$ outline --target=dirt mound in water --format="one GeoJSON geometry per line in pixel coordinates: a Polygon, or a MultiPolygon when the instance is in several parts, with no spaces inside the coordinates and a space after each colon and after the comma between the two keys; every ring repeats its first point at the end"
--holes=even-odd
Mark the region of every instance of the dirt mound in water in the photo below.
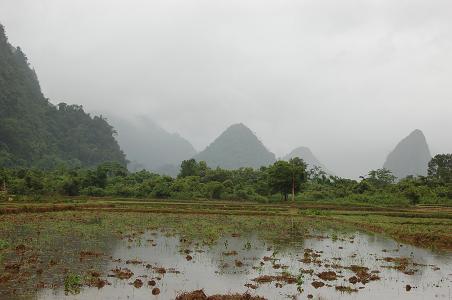
{"type": "Polygon", "coordinates": [[[253,296],[247,293],[243,294],[221,295],[217,295],[207,296],[204,292],[203,290],[198,290],[191,292],[187,292],[177,296],[176,300],[265,300],[267,299],[259,296],[253,296]]]}

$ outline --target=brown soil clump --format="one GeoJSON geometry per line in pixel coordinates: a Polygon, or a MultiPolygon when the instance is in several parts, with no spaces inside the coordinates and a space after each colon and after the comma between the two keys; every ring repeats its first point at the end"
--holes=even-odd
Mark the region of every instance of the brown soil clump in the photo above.
{"type": "Polygon", "coordinates": [[[90,274],[92,277],[100,277],[101,276],[100,272],[95,271],[91,271],[90,274]]]}
{"type": "Polygon", "coordinates": [[[286,284],[292,284],[296,283],[296,278],[290,275],[284,274],[282,275],[274,275],[276,276],[264,275],[260,276],[252,280],[253,281],[259,283],[269,283],[275,281],[288,283],[286,284]]]}
{"type": "Polygon", "coordinates": [[[242,267],[243,266],[243,262],[242,262],[239,260],[235,260],[235,266],[238,267],[242,267]]]}
{"type": "Polygon", "coordinates": [[[134,259],[130,260],[128,260],[127,259],[126,264],[131,264],[136,265],[141,264],[144,262],[134,259]]]}
{"type": "Polygon", "coordinates": [[[156,285],[156,281],[154,280],[150,280],[149,282],[148,280],[148,285],[151,286],[155,286],[156,285]]]}
{"type": "Polygon", "coordinates": [[[266,300],[265,298],[258,296],[253,296],[247,293],[243,294],[220,295],[216,295],[208,296],[205,294],[203,290],[196,290],[196,291],[184,293],[176,297],[176,300],[266,300]]]}
{"type": "Polygon", "coordinates": [[[414,275],[414,273],[418,270],[412,269],[407,269],[410,264],[410,263],[414,266],[418,265],[420,264],[412,263],[409,258],[403,257],[384,257],[382,260],[386,262],[392,263],[395,265],[393,266],[385,266],[383,267],[395,269],[407,275],[414,275]]]}
{"type": "Polygon", "coordinates": [[[144,285],[143,284],[142,280],[138,279],[137,279],[133,282],[133,286],[136,288],[140,288],[144,285]]]}
{"type": "Polygon", "coordinates": [[[335,288],[337,291],[349,293],[355,292],[359,292],[358,291],[357,289],[345,286],[336,286],[335,288]]]}
{"type": "Polygon", "coordinates": [[[325,283],[318,281],[313,281],[311,284],[313,287],[317,289],[321,287],[325,286],[325,283]]]}
{"type": "Polygon", "coordinates": [[[303,274],[307,274],[311,275],[315,272],[314,271],[313,269],[300,269],[299,272],[303,274]]]}
{"type": "Polygon", "coordinates": [[[353,284],[355,284],[359,281],[357,277],[355,276],[351,276],[353,277],[350,277],[348,281],[353,284]]]}
{"type": "Polygon", "coordinates": [[[110,277],[115,277],[119,279],[129,279],[133,276],[133,272],[130,270],[126,268],[122,269],[121,268],[117,268],[113,270],[111,270],[113,273],[113,275],[107,275],[110,277]]]}
{"type": "Polygon", "coordinates": [[[108,281],[100,279],[101,278],[91,278],[87,283],[86,281],[86,285],[90,287],[97,287],[99,289],[103,288],[105,285],[109,285],[110,283],[108,281]]]}
{"type": "Polygon", "coordinates": [[[21,244],[15,247],[16,252],[21,253],[25,252],[26,250],[26,246],[23,244],[21,244]]]}
{"type": "Polygon", "coordinates": [[[381,278],[375,273],[369,272],[369,268],[355,265],[352,265],[346,269],[350,269],[353,273],[354,272],[356,276],[353,276],[349,278],[349,282],[353,284],[355,284],[358,282],[365,284],[371,281],[379,280],[381,278]]]}
{"type": "Polygon", "coordinates": [[[257,285],[251,284],[252,283],[248,283],[243,286],[253,289],[257,289],[257,285]]]}
{"type": "Polygon", "coordinates": [[[332,281],[337,279],[337,274],[333,271],[327,271],[317,274],[317,275],[320,279],[328,281],[332,281]]]}
{"type": "Polygon", "coordinates": [[[166,269],[162,267],[158,267],[154,268],[154,271],[160,274],[164,274],[166,273],[166,269]]]}
{"type": "Polygon", "coordinates": [[[223,252],[223,255],[228,256],[233,256],[238,255],[238,252],[234,250],[233,251],[225,252],[223,252]]]}
{"type": "Polygon", "coordinates": [[[91,251],[81,251],[80,254],[80,259],[82,259],[88,257],[98,257],[102,255],[102,253],[91,251]]]}

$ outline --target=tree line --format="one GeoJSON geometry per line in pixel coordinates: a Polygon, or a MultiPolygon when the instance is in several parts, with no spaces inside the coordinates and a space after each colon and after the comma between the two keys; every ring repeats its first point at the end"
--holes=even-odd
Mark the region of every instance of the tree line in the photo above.
{"type": "Polygon", "coordinates": [[[428,176],[410,176],[398,181],[389,170],[383,169],[371,171],[359,181],[329,175],[316,167],[310,169],[300,158],[294,158],[289,161],[278,161],[269,166],[257,169],[249,168],[241,168],[234,170],[208,167],[205,162],[192,159],[183,161],[180,167],[180,172],[176,178],[157,174],[144,170],[136,172],[130,172],[121,164],[114,162],[101,164],[94,168],[72,167],[63,164],[52,170],[45,170],[33,168],[0,168],[0,190],[8,189],[2,193],[18,198],[25,196],[39,199],[50,195],[76,196],[154,198],[187,199],[210,199],[243,200],[265,202],[289,200],[293,192],[296,201],[327,201],[405,205],[423,203],[437,203],[452,204],[452,154],[442,154],[434,157],[428,165],[428,176]]]}

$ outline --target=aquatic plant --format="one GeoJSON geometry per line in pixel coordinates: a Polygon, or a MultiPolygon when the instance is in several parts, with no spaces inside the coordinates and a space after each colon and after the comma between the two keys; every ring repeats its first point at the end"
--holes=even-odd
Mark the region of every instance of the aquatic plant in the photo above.
{"type": "Polygon", "coordinates": [[[0,250],[2,250],[7,249],[10,245],[7,241],[0,239],[0,250]]]}
{"type": "Polygon", "coordinates": [[[80,289],[82,285],[82,281],[80,276],[76,274],[69,274],[65,277],[64,284],[64,290],[66,294],[76,294],[80,293],[80,289]]]}

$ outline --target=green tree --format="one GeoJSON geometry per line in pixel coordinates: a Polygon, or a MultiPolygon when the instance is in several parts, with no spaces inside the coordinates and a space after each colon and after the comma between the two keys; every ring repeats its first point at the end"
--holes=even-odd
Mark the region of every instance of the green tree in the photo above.
{"type": "Polygon", "coordinates": [[[367,180],[369,184],[370,184],[375,187],[379,188],[383,188],[395,182],[396,178],[392,173],[390,170],[383,168],[381,169],[373,170],[369,172],[367,180]]]}
{"type": "Polygon", "coordinates": [[[199,170],[198,165],[195,159],[188,159],[190,160],[186,160],[182,161],[180,168],[180,172],[178,176],[180,178],[182,178],[190,176],[198,176],[199,174],[199,170]]]}
{"type": "Polygon", "coordinates": [[[273,192],[279,192],[284,198],[284,200],[288,200],[288,195],[292,192],[293,196],[300,190],[301,184],[306,181],[307,177],[306,169],[306,165],[301,158],[293,158],[287,162],[285,161],[278,161],[276,162],[268,168],[268,175],[269,185],[272,189],[273,192]]]}
{"type": "Polygon", "coordinates": [[[211,181],[207,183],[205,187],[207,191],[208,195],[210,199],[220,199],[223,192],[225,188],[223,184],[220,182],[215,181],[211,181]]]}
{"type": "Polygon", "coordinates": [[[429,162],[428,167],[428,176],[437,180],[443,183],[452,183],[452,154],[438,154],[429,162]]]}
{"type": "Polygon", "coordinates": [[[190,160],[186,160],[182,161],[180,168],[180,172],[178,176],[178,178],[182,178],[190,176],[197,176],[204,177],[210,171],[212,171],[207,165],[204,161],[197,162],[195,159],[188,159],[190,160]]]}

